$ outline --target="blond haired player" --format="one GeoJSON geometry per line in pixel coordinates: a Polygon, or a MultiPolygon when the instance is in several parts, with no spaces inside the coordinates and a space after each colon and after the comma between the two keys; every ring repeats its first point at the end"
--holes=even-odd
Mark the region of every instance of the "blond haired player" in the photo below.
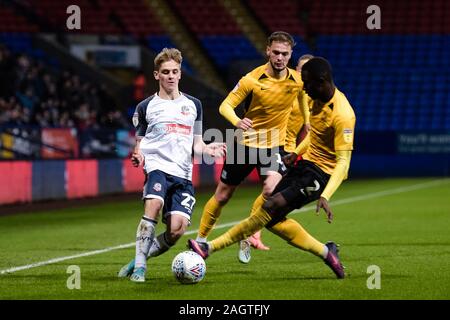
{"type": "Polygon", "coordinates": [[[200,100],[179,91],[179,82],[181,78],[181,70],[182,56],[180,51],[174,48],[164,48],[156,57],[154,61],[154,77],[160,83],[158,92],[142,101],[137,105],[133,120],[136,130],[136,147],[131,159],[134,166],[144,165],[146,177],[143,190],[144,214],[139,223],[136,234],[136,249],[135,258],[120,270],[118,276],[123,277],[129,276],[133,282],[144,282],[147,268],[147,258],[160,255],[170,249],[185,232],[190,220],[196,200],[192,183],[192,152],[199,154],[207,154],[214,157],[223,157],[225,150],[225,144],[219,143],[205,144],[202,139],[202,105],[200,100]],[[166,225],[166,230],[155,237],[155,228],[159,219],[160,211],[162,211],[162,220],[166,225]]]}
{"type": "MultiPolygon", "coordinates": [[[[233,145],[229,144],[227,150],[227,157],[223,167],[220,179],[214,194],[205,205],[197,237],[198,242],[205,242],[221,213],[222,209],[231,198],[238,185],[256,168],[263,181],[263,187],[262,192],[255,201],[251,210],[252,214],[261,208],[264,202],[271,193],[287,169],[281,160],[281,154],[285,140],[287,123],[295,100],[299,100],[303,117],[308,124],[308,108],[303,103],[301,91],[303,86],[300,75],[294,70],[287,67],[295,43],[291,35],[282,31],[276,31],[269,36],[266,52],[268,59],[267,63],[256,68],[243,77],[222,103],[219,109],[220,113],[242,133],[236,140],[233,145]],[[243,102],[245,103],[245,113],[242,119],[237,116],[234,109],[243,102]]],[[[244,263],[248,263],[250,259],[249,242],[243,241],[240,248],[239,260],[244,263]]]]}

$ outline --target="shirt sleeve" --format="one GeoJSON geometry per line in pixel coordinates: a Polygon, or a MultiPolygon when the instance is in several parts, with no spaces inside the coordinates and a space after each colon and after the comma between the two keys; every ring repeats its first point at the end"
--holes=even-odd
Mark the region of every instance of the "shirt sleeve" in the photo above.
{"type": "Polygon", "coordinates": [[[136,137],[143,137],[145,136],[148,125],[148,123],[145,116],[146,112],[147,105],[141,102],[137,106],[135,110],[135,112],[132,119],[134,127],[135,127],[136,131],[136,137]]]}
{"type": "Polygon", "coordinates": [[[197,99],[197,100],[193,102],[195,103],[197,111],[197,116],[195,120],[193,134],[195,135],[199,135],[201,136],[203,134],[202,129],[203,131],[202,125],[203,113],[202,109],[202,105],[201,101],[197,99]]]}
{"type": "Polygon", "coordinates": [[[353,150],[354,133],[355,123],[355,117],[345,116],[338,116],[335,120],[335,132],[334,143],[336,151],[349,151],[353,150]]]}
{"type": "Polygon", "coordinates": [[[299,106],[300,111],[303,117],[303,119],[305,124],[309,124],[311,122],[310,121],[309,100],[305,92],[300,91],[298,95],[297,99],[299,106]]]}
{"type": "Polygon", "coordinates": [[[251,81],[247,76],[242,78],[239,82],[234,88],[228,95],[219,107],[219,111],[222,116],[235,126],[241,120],[236,114],[234,110],[239,104],[241,104],[252,90],[251,85],[251,81]]]}
{"type": "Polygon", "coordinates": [[[338,188],[342,182],[342,181],[346,179],[350,165],[351,155],[351,151],[337,151],[336,154],[337,159],[337,163],[335,168],[324,190],[320,196],[328,200],[330,200],[331,197],[338,188]]]}

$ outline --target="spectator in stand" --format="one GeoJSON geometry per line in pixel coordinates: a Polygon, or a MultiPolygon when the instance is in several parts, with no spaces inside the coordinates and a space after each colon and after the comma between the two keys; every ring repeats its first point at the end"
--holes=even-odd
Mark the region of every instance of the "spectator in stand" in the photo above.
{"type": "Polygon", "coordinates": [[[67,70],[58,73],[24,54],[13,55],[5,46],[0,45],[0,105],[0,124],[17,125],[24,125],[31,124],[46,127],[76,127],[80,129],[105,127],[110,128],[130,128],[131,125],[120,111],[105,85],[98,86],[90,82],[82,81],[79,75],[67,70]]]}

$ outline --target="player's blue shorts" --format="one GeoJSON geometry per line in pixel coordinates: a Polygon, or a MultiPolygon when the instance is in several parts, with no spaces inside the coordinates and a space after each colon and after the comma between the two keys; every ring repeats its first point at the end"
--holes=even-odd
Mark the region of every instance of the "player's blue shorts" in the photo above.
{"type": "Polygon", "coordinates": [[[171,175],[159,170],[154,170],[146,175],[143,192],[143,199],[160,199],[163,203],[163,222],[166,223],[167,216],[175,214],[181,215],[185,217],[190,221],[196,200],[194,196],[194,189],[191,181],[171,175]]]}

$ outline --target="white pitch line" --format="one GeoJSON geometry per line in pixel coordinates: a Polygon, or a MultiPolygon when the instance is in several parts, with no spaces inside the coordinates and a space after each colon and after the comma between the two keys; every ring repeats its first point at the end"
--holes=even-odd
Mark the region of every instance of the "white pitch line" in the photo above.
{"type": "MultiPolygon", "coordinates": [[[[344,204],[352,203],[365,200],[401,193],[417,190],[444,184],[450,182],[450,179],[441,179],[424,183],[401,187],[353,197],[338,200],[330,202],[333,207],[344,204]]],[[[68,260],[90,256],[104,253],[120,249],[128,248],[136,245],[135,242],[130,243],[87,252],[75,255],[56,258],[27,265],[1,270],[0,275],[2,274],[11,273],[56,263],[68,260]]],[[[232,226],[240,222],[240,220],[218,225],[215,229],[219,229],[232,226]]],[[[308,206],[291,212],[293,213],[297,213],[315,209],[315,206],[308,206]]],[[[190,230],[185,233],[185,235],[194,234],[199,230],[190,230]]]]}

